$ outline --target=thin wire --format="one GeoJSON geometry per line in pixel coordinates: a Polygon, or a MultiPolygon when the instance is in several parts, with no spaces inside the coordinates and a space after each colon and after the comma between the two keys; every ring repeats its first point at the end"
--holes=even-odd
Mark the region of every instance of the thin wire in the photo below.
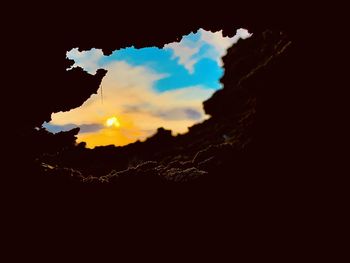
{"type": "Polygon", "coordinates": [[[103,104],[103,93],[102,88],[103,86],[101,84],[101,104],[103,104]]]}

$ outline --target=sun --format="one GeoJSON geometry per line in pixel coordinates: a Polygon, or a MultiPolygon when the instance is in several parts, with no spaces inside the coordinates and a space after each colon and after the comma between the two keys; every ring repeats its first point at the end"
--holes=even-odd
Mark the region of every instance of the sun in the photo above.
{"type": "Polygon", "coordinates": [[[106,120],[106,124],[108,127],[112,127],[112,126],[116,127],[120,127],[120,123],[118,119],[117,118],[113,116],[114,117],[111,117],[106,120]]]}

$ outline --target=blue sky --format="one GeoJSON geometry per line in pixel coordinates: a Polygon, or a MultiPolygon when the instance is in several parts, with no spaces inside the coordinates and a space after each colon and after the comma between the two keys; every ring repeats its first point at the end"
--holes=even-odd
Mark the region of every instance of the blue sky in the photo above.
{"type": "MultiPolygon", "coordinates": [[[[155,83],[155,89],[160,92],[175,89],[191,86],[200,85],[204,88],[214,89],[218,89],[221,87],[219,80],[223,73],[223,69],[213,58],[205,57],[201,58],[205,53],[216,52],[214,46],[207,44],[202,44],[200,50],[192,57],[194,58],[199,57],[198,61],[194,66],[194,71],[190,72],[185,66],[179,63],[179,57],[174,57],[174,51],[170,48],[165,48],[161,49],[153,47],[138,49],[133,47],[115,51],[112,55],[102,58],[99,63],[100,67],[103,67],[110,62],[115,61],[127,61],[130,65],[137,66],[146,66],[159,73],[166,74],[166,76],[155,83]]],[[[182,41],[198,42],[199,40],[200,33],[194,34],[193,33],[184,37],[182,41]]]]}
{"type": "Polygon", "coordinates": [[[202,102],[210,97],[215,91],[221,87],[219,80],[223,73],[222,62],[221,58],[226,54],[226,50],[240,38],[245,39],[251,35],[245,30],[239,29],[233,38],[223,37],[221,31],[213,33],[201,29],[196,32],[183,37],[181,41],[167,44],[162,48],[151,47],[138,49],[131,47],[114,51],[110,56],[103,55],[102,51],[97,49],[80,52],[76,48],[67,53],[68,58],[74,59],[75,63],[72,67],[81,67],[89,73],[94,74],[99,67],[109,70],[102,82],[103,92],[103,103],[100,94],[93,95],[80,107],[67,112],[53,114],[51,123],[45,125],[49,131],[56,132],[78,126],[83,127],[78,136],[78,141],[86,141],[89,147],[108,144],[123,145],[138,140],[142,140],[154,133],[160,127],[171,129],[175,134],[186,132],[188,127],[207,118],[202,108],[202,102]],[[118,126],[106,127],[106,120],[115,116],[118,120],[118,126]]]}

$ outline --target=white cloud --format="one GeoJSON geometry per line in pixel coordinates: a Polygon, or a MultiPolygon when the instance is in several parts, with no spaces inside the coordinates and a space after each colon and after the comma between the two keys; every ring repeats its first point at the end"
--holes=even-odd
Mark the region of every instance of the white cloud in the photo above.
{"type": "Polygon", "coordinates": [[[180,42],[176,42],[165,45],[164,48],[173,50],[173,58],[179,58],[179,64],[183,65],[191,74],[194,73],[194,65],[204,58],[209,58],[217,61],[218,65],[222,66],[222,58],[226,53],[228,48],[238,41],[240,38],[245,39],[252,35],[245,29],[240,29],[236,30],[236,35],[231,38],[229,37],[223,37],[222,31],[212,32],[201,29],[196,33],[200,35],[199,39],[195,40],[192,40],[187,37],[183,38],[180,42]],[[199,51],[206,43],[213,47],[214,50],[208,50],[204,53],[199,55],[199,51]]]}
{"type": "MultiPolygon", "coordinates": [[[[164,49],[171,49],[173,53],[172,59],[178,59],[179,64],[183,65],[192,75],[194,72],[194,67],[202,58],[209,58],[217,61],[218,65],[222,66],[222,62],[221,58],[225,55],[228,48],[240,39],[246,39],[252,35],[245,29],[240,29],[236,30],[236,35],[231,38],[222,36],[222,31],[212,32],[199,29],[197,33],[200,37],[194,39],[188,36],[183,37],[180,42],[175,42],[164,45],[164,49]],[[204,53],[199,55],[200,49],[206,44],[208,44],[214,48],[212,50],[208,50],[204,53]]],[[[99,62],[104,56],[103,52],[99,49],[93,49],[86,51],[79,52],[77,48],[67,52],[67,58],[74,59],[75,63],[72,67],[81,67],[91,74],[95,74],[97,69],[100,68],[99,62]]]]}
{"type": "Polygon", "coordinates": [[[103,91],[103,102],[101,97],[101,93],[92,95],[81,107],[70,111],[53,114],[51,124],[58,125],[64,125],[69,123],[73,123],[79,125],[93,123],[104,124],[107,118],[115,116],[121,121],[121,127],[117,129],[112,129],[107,127],[95,133],[86,133],[78,135],[79,141],[86,141],[89,147],[100,145],[114,144],[121,145],[129,143],[138,139],[143,139],[147,137],[159,127],[173,130],[174,134],[186,132],[187,128],[206,117],[203,110],[202,102],[210,97],[214,91],[199,86],[189,87],[159,93],[153,89],[154,83],[165,76],[157,73],[144,66],[132,66],[124,61],[114,62],[106,66],[108,72],[101,84],[103,91]],[[198,113],[202,116],[198,119],[198,113]]]}
{"type": "Polygon", "coordinates": [[[236,36],[242,38],[242,39],[246,39],[252,36],[254,34],[250,33],[249,32],[249,31],[245,29],[241,28],[236,31],[236,36]]]}
{"type": "Polygon", "coordinates": [[[201,41],[208,44],[212,46],[218,51],[218,55],[221,56],[226,52],[227,48],[229,48],[233,43],[233,38],[225,37],[222,36],[222,31],[213,32],[202,30],[204,29],[200,29],[199,31],[200,33],[201,41]]]}
{"type": "MultiPolygon", "coordinates": [[[[108,118],[115,116],[120,120],[121,128],[113,129],[107,127],[95,132],[79,134],[78,141],[86,141],[89,147],[111,144],[122,145],[147,137],[159,127],[170,129],[175,133],[181,133],[186,132],[188,127],[206,118],[202,106],[202,102],[210,97],[214,91],[200,86],[185,87],[160,93],[154,90],[155,82],[167,76],[158,73],[145,66],[132,66],[126,62],[120,61],[115,61],[102,67],[109,71],[102,81],[103,101],[101,95],[101,89],[81,106],[68,112],[53,114],[51,124],[56,125],[76,124],[80,125],[99,124],[103,125],[108,118]]],[[[191,73],[193,73],[195,64],[203,58],[210,58],[216,61],[220,65],[222,56],[226,53],[226,49],[241,38],[246,38],[251,35],[245,29],[239,29],[233,38],[223,37],[221,31],[213,33],[199,30],[196,37],[185,37],[178,43],[172,43],[164,46],[164,48],[173,50],[173,57],[191,73]],[[208,43],[212,49],[201,53],[201,48],[208,43]]],[[[73,67],[80,66],[91,74],[95,74],[96,70],[102,66],[100,62],[104,55],[101,50],[94,49],[87,51],[80,52],[76,49],[72,49],[66,56],[76,61],[73,67]]]]}
{"type": "Polygon", "coordinates": [[[194,66],[197,62],[198,61],[192,57],[199,52],[200,48],[200,47],[196,42],[188,40],[181,40],[183,41],[171,43],[164,46],[165,49],[171,49],[173,52],[173,59],[177,58],[179,59],[179,63],[185,67],[191,74],[194,72],[194,66]]]}
{"type": "Polygon", "coordinates": [[[76,67],[80,67],[82,68],[89,73],[94,75],[99,67],[100,69],[99,63],[100,59],[104,57],[102,50],[98,49],[94,49],[94,48],[90,50],[81,52],[77,49],[79,48],[75,48],[67,52],[67,56],[69,59],[73,59],[76,63],[70,68],[76,67]]]}
{"type": "Polygon", "coordinates": [[[231,38],[229,37],[223,37],[222,32],[222,30],[217,32],[211,32],[200,29],[201,36],[201,40],[206,43],[214,47],[217,52],[213,57],[209,54],[208,58],[209,57],[217,61],[218,65],[223,66],[222,61],[222,57],[226,55],[227,53],[227,49],[233,45],[233,44],[237,43],[239,39],[244,39],[248,38],[253,34],[251,34],[245,29],[240,29],[236,30],[236,35],[231,38]]]}

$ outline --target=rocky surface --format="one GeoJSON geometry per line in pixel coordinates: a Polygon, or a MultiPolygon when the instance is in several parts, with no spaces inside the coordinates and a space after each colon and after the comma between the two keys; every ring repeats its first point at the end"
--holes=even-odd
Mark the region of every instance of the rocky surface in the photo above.
{"type": "MultiPolygon", "coordinates": [[[[61,174],[68,174],[70,179],[86,184],[124,184],[129,181],[133,183],[138,180],[146,183],[155,181],[173,183],[183,183],[194,180],[216,180],[230,181],[232,177],[239,176],[243,169],[251,169],[243,166],[250,163],[255,166],[259,146],[267,137],[260,138],[255,135],[265,128],[262,118],[270,119],[271,116],[259,116],[259,106],[262,110],[270,107],[261,95],[269,84],[269,89],[276,89],[280,88],[274,83],[281,68],[283,61],[288,58],[291,41],[285,33],[267,30],[256,34],[250,39],[238,43],[228,50],[228,54],[224,57],[225,69],[225,74],[221,80],[224,88],[218,91],[208,100],[204,102],[204,108],[211,118],[190,128],[189,132],[182,135],[172,136],[170,131],[159,128],[156,134],[143,142],[138,142],[122,147],[109,146],[92,149],[87,149],[83,143],[76,145],[59,139],[63,136],[74,138],[76,131],[58,134],[56,141],[62,145],[62,149],[57,151],[57,146],[45,143],[47,147],[52,147],[51,154],[47,150],[37,160],[43,168],[51,167],[51,169],[44,169],[45,173],[61,174]]],[[[270,141],[270,147],[274,145],[270,141]]]]}
{"type": "MultiPolygon", "coordinates": [[[[61,1],[42,3],[16,1],[3,4],[1,40],[2,48],[2,104],[5,108],[2,115],[3,138],[5,150],[1,180],[2,253],[7,251],[12,261],[27,262],[36,253],[35,262],[48,251],[47,261],[62,255],[63,262],[74,258],[69,254],[65,257],[64,252],[80,250],[77,260],[103,246],[97,262],[103,262],[101,256],[111,251],[118,260],[124,250],[130,260],[135,254],[142,257],[138,262],[148,261],[147,255],[156,254],[164,263],[179,256],[177,262],[216,262],[239,261],[236,251],[243,251],[246,261],[270,261],[283,262],[291,258],[314,260],[316,255],[324,256],[330,247],[324,244],[342,242],[344,236],[327,238],[327,231],[343,234],[345,228],[337,229],[339,222],[333,207],[341,206],[346,194],[331,182],[340,169],[324,151],[337,156],[338,150],[327,151],[327,144],[331,144],[340,136],[334,128],[334,122],[344,123],[345,103],[340,103],[338,90],[334,92],[340,74],[333,78],[328,71],[329,65],[337,67],[338,63],[327,63],[325,58],[343,57],[334,54],[340,49],[336,40],[345,38],[340,29],[346,17],[326,3],[287,2],[217,1],[213,2],[183,1],[157,3],[148,1],[83,2],[61,1]],[[104,72],[100,71],[98,77],[89,77],[81,70],[66,72],[71,63],[65,56],[70,49],[78,47],[82,50],[99,47],[107,54],[117,49],[133,45],[137,47],[162,46],[200,28],[212,31],[223,30],[224,34],[232,36],[242,26],[254,34],[250,40],[233,47],[225,58],[224,88],[204,104],[204,109],[213,116],[206,122],[193,126],[188,134],[173,138],[165,131],[159,130],[165,147],[160,146],[155,139],[121,148],[107,147],[90,150],[74,143],[75,131],[53,136],[40,129],[41,124],[50,118],[52,112],[77,107],[97,89],[104,72]],[[333,168],[325,171],[322,164],[327,164],[333,168]],[[333,80],[324,84],[324,75],[333,80]],[[253,253],[259,260],[248,260],[253,253]],[[327,6],[327,12],[321,12],[322,5],[327,6]],[[337,110],[336,104],[341,104],[344,109],[337,110]],[[313,129],[315,123],[323,124],[313,129]]],[[[330,252],[332,263],[345,243],[340,243],[335,253],[330,252]]],[[[343,205],[340,210],[346,212],[343,205]]]]}

